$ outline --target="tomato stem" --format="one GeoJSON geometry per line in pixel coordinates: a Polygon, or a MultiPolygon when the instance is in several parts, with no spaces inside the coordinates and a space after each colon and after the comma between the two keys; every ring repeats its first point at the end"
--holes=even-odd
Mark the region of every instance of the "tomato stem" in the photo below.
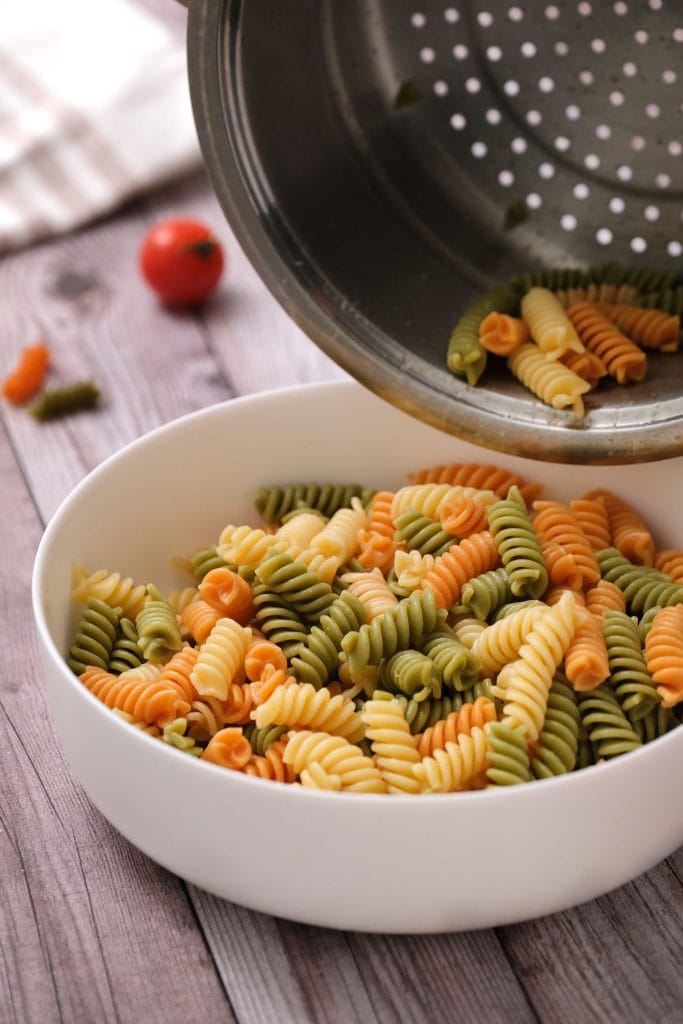
{"type": "Polygon", "coordinates": [[[209,259],[219,244],[214,237],[210,236],[207,238],[188,243],[180,247],[181,254],[193,253],[201,259],[209,259]]]}

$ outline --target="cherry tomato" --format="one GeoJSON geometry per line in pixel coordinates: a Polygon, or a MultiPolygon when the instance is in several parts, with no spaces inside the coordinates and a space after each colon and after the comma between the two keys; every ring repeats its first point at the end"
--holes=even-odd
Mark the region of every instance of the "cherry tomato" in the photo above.
{"type": "Polygon", "coordinates": [[[147,282],[163,301],[171,305],[194,305],[207,297],[217,284],[224,266],[224,258],[221,246],[209,228],[202,223],[189,219],[177,218],[160,222],[151,229],[143,241],[139,256],[141,270],[147,282]]]}

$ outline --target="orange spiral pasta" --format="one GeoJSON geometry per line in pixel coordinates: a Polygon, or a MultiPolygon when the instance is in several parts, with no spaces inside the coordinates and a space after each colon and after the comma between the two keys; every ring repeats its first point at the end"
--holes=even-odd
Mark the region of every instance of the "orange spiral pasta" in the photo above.
{"type": "Polygon", "coordinates": [[[199,644],[204,643],[221,617],[221,613],[206,602],[200,599],[193,602],[184,608],[180,616],[180,626],[186,628],[192,638],[199,644]]]}
{"type": "Polygon", "coordinates": [[[500,356],[508,356],[523,344],[531,340],[528,328],[523,320],[509,315],[493,311],[482,320],[479,326],[479,342],[485,350],[500,356]]]}
{"type": "Polygon", "coordinates": [[[246,625],[254,615],[254,607],[252,601],[252,592],[250,584],[235,572],[225,567],[219,567],[208,572],[200,583],[198,588],[201,598],[214,609],[220,613],[220,617],[228,617],[236,621],[241,625],[246,625]]]}
{"type": "Polygon", "coordinates": [[[359,599],[365,608],[368,622],[381,615],[388,610],[398,605],[398,599],[389,586],[380,570],[376,567],[370,571],[361,573],[354,572],[346,573],[341,576],[341,582],[346,584],[349,592],[359,599]]]}
{"type": "Polygon", "coordinates": [[[432,756],[435,749],[445,749],[446,742],[456,742],[459,734],[470,734],[473,727],[483,728],[487,722],[496,720],[497,716],[496,709],[494,702],[483,696],[478,698],[473,704],[464,704],[461,710],[450,714],[445,718],[415,737],[418,752],[421,758],[432,756]]]}
{"type": "Polygon", "coordinates": [[[448,608],[458,601],[464,583],[476,576],[496,567],[499,562],[499,554],[497,546],[490,532],[487,530],[464,539],[459,545],[454,545],[441,556],[436,559],[434,569],[426,575],[418,590],[424,591],[432,587],[434,593],[435,603],[438,608],[448,608]]]}
{"type": "Polygon", "coordinates": [[[242,770],[244,774],[282,783],[293,783],[297,777],[291,765],[284,763],[283,757],[286,744],[286,740],[278,740],[270,746],[263,756],[259,755],[253,755],[242,770]]]}
{"type": "Polygon", "coordinates": [[[390,538],[394,537],[395,529],[391,512],[394,495],[393,491],[378,491],[373,496],[369,505],[367,526],[368,530],[390,538]]]}
{"type": "Polygon", "coordinates": [[[647,368],[647,359],[644,352],[592,303],[578,303],[567,309],[567,315],[577,331],[586,348],[597,355],[603,362],[609,375],[615,377],[619,384],[644,380],[647,368]]]}
{"type": "Polygon", "coordinates": [[[583,578],[573,555],[555,541],[545,539],[540,541],[541,550],[548,574],[549,582],[556,588],[566,588],[576,591],[580,590],[583,578]]]}
{"type": "Polygon", "coordinates": [[[565,674],[577,692],[590,691],[608,678],[610,670],[607,649],[600,621],[595,615],[586,615],[583,620],[577,627],[565,653],[565,674]]]}
{"type": "Polygon", "coordinates": [[[683,604],[662,608],[655,616],[645,641],[645,651],[647,667],[655,683],[664,707],[671,707],[683,701],[683,604]]]}
{"type": "Polygon", "coordinates": [[[514,485],[518,487],[528,507],[542,491],[542,485],[527,482],[520,476],[500,467],[477,463],[453,463],[446,465],[439,465],[409,474],[409,480],[415,484],[431,483],[466,486],[492,491],[501,498],[506,498],[510,487],[514,485]]]}
{"type": "Polygon", "coordinates": [[[647,348],[667,352],[678,351],[681,324],[680,318],[659,310],[621,304],[603,306],[606,314],[630,339],[647,348]]]}
{"type": "Polygon", "coordinates": [[[359,547],[356,556],[359,563],[366,569],[378,568],[385,574],[389,571],[392,565],[395,552],[398,548],[404,546],[398,544],[394,539],[373,531],[361,530],[358,536],[359,547]]]}
{"type": "Polygon", "coordinates": [[[585,585],[590,586],[597,582],[601,576],[600,569],[593,549],[580,524],[570,509],[558,502],[548,501],[537,501],[532,505],[536,514],[533,520],[533,525],[541,543],[545,541],[553,541],[572,555],[585,585]]]}
{"type": "Polygon", "coordinates": [[[202,759],[223,767],[239,771],[243,769],[252,756],[251,745],[239,728],[224,728],[212,736],[201,755],[202,759]]]}
{"type": "Polygon", "coordinates": [[[570,510],[581,527],[594,552],[600,551],[611,545],[611,535],[608,516],[604,501],[599,496],[593,499],[585,498],[571,501],[569,505],[570,510]]]}
{"type": "Polygon", "coordinates": [[[279,686],[286,685],[299,685],[294,676],[288,676],[285,669],[277,668],[269,665],[265,666],[261,676],[258,680],[252,681],[250,691],[254,707],[265,703],[272,694],[279,686]]]}
{"type": "Polygon", "coordinates": [[[46,375],[50,359],[50,351],[47,345],[41,341],[26,347],[22,352],[17,366],[3,381],[2,390],[3,396],[13,404],[21,404],[33,396],[40,388],[46,375]]]}
{"type": "Polygon", "coordinates": [[[123,679],[95,667],[89,667],[79,678],[90,691],[109,708],[114,708],[132,716],[134,720],[162,726],[179,717],[184,717],[190,709],[190,705],[174,687],[164,685],[159,682],[148,682],[137,680],[134,677],[123,679]]]}
{"type": "Polygon", "coordinates": [[[589,384],[593,389],[601,379],[607,375],[607,369],[603,361],[595,353],[587,349],[582,352],[569,351],[561,358],[561,362],[589,384]]]}
{"type": "Polygon", "coordinates": [[[174,687],[183,698],[191,703],[198,695],[190,679],[190,675],[195,665],[199,652],[194,648],[187,646],[174,654],[164,667],[158,681],[165,686],[174,687]]]}
{"type": "Polygon", "coordinates": [[[617,585],[607,580],[600,580],[595,587],[589,589],[586,593],[586,609],[600,620],[605,610],[612,610],[625,611],[626,605],[624,594],[617,585]]]}
{"type": "Polygon", "coordinates": [[[599,489],[589,493],[586,497],[603,499],[607,512],[611,537],[611,545],[617,548],[624,557],[635,563],[652,567],[656,550],[654,539],[647,526],[633,508],[620,498],[606,490],[599,489]]]}
{"type": "Polygon", "coordinates": [[[254,706],[254,702],[251,691],[251,683],[233,683],[228,688],[227,696],[224,702],[223,720],[225,724],[247,724],[250,720],[250,713],[254,706]]]}
{"type": "Polygon", "coordinates": [[[675,583],[683,583],[683,550],[671,549],[664,549],[656,553],[654,561],[654,567],[658,570],[670,576],[675,583]]]}
{"type": "Polygon", "coordinates": [[[285,655],[278,645],[266,639],[262,635],[251,639],[245,655],[244,668],[247,679],[254,682],[262,679],[266,666],[284,671],[287,667],[287,660],[285,655]]]}
{"type": "Polygon", "coordinates": [[[445,531],[458,537],[463,538],[486,529],[488,521],[486,509],[469,498],[465,497],[459,497],[444,505],[440,510],[441,526],[445,531]]]}
{"type": "Polygon", "coordinates": [[[544,602],[551,607],[559,602],[566,591],[571,591],[576,604],[585,607],[586,603],[585,595],[579,590],[573,589],[565,585],[554,585],[547,590],[543,597],[544,602]]]}

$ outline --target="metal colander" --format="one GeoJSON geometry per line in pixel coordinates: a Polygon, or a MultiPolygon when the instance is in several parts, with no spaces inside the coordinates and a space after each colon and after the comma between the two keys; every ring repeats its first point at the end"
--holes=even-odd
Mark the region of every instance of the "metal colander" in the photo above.
{"type": "Polygon", "coordinates": [[[190,83],[199,136],[215,191],[254,265],[293,318],[341,366],[384,397],[436,426],[491,448],[554,461],[606,463],[653,460],[683,453],[683,355],[650,354],[647,380],[627,387],[604,384],[588,399],[585,419],[547,408],[515,382],[502,364],[489,368],[480,386],[473,389],[445,370],[448,336],[460,313],[485,289],[527,269],[609,263],[676,269],[683,251],[683,4],[670,0],[439,3],[393,0],[191,0],[188,35],[190,83]]]}

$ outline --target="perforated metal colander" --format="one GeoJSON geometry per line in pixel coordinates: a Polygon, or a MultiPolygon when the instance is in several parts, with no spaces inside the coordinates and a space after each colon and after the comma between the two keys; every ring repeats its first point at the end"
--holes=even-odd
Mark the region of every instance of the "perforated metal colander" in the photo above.
{"type": "Polygon", "coordinates": [[[189,19],[190,84],[200,140],[216,193],[255,266],[288,311],[323,349],[358,379],[416,416],[477,443],[538,458],[574,462],[643,461],[683,453],[683,355],[650,355],[647,380],[628,387],[604,385],[588,398],[586,419],[548,409],[516,383],[502,364],[489,368],[480,386],[473,389],[446,371],[447,338],[459,314],[484,289],[524,270],[552,266],[587,266],[612,260],[636,266],[677,269],[683,250],[683,3],[670,0],[433,3],[393,0],[191,0],[189,19]]]}

